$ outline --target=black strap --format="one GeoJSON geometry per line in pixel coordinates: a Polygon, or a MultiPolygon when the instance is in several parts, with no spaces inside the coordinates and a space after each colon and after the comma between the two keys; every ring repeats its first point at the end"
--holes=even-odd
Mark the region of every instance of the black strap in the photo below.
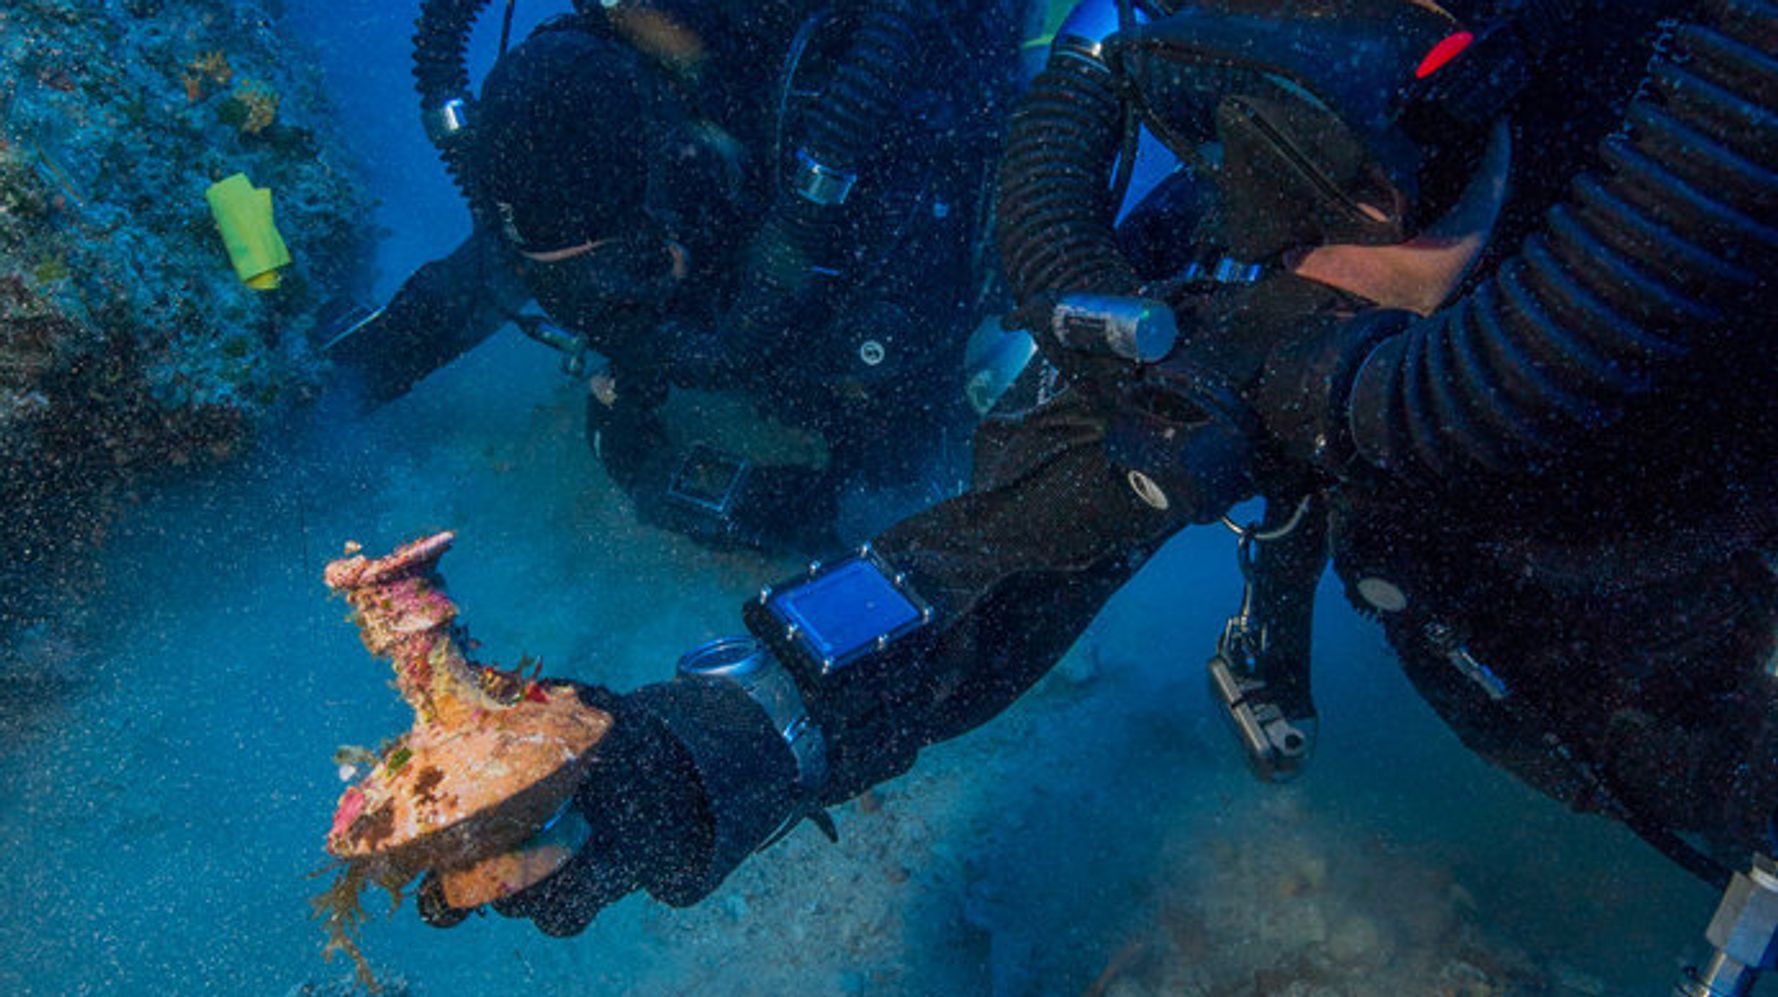
{"type": "Polygon", "coordinates": [[[1683,869],[1720,890],[1727,887],[1733,875],[1733,871],[1665,826],[1649,819],[1636,810],[1627,808],[1619,817],[1635,834],[1683,869]]]}
{"type": "Polygon", "coordinates": [[[1474,30],[1475,39],[1451,64],[1408,87],[1399,119],[1412,137],[1423,142],[1444,138],[1452,126],[1468,130],[1482,129],[1506,112],[1542,71],[1546,60],[1576,29],[1577,21],[1601,8],[1601,0],[1519,0],[1510,12],[1500,14],[1474,30]]]}

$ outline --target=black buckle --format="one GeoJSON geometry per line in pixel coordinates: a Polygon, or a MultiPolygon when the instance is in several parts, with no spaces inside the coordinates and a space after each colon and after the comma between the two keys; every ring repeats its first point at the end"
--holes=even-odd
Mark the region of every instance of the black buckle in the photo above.
{"type": "Polygon", "coordinates": [[[1505,112],[1532,83],[1532,60],[1510,20],[1502,19],[1478,28],[1474,40],[1452,63],[1429,76],[1409,84],[1396,96],[1396,119],[1412,139],[1423,145],[1434,146],[1451,138],[1454,132],[1475,131],[1489,124],[1505,112]]]}

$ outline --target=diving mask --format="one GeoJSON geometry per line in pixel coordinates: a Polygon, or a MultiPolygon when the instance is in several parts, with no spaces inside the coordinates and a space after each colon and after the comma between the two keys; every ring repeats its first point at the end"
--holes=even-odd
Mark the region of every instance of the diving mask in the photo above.
{"type": "Polygon", "coordinates": [[[524,266],[525,279],[540,307],[556,322],[583,333],[592,347],[609,356],[634,346],[635,338],[660,323],[682,277],[683,266],[672,245],[663,239],[644,236],[620,236],[591,242],[585,250],[546,261],[530,256],[524,266]]]}
{"type": "Polygon", "coordinates": [[[1129,84],[1144,125],[1183,161],[1210,166],[1226,207],[1228,249],[1245,260],[1267,260],[1290,248],[1335,243],[1378,245],[1401,243],[1438,211],[1422,204],[1421,175],[1440,144],[1465,140],[1461,135],[1410,136],[1399,121],[1419,92],[1421,81],[1461,54],[1469,36],[1449,14],[1425,0],[1335,0],[1317,4],[1258,5],[1240,0],[1202,0],[1164,18],[1123,31],[1109,41],[1111,64],[1129,84]]]}

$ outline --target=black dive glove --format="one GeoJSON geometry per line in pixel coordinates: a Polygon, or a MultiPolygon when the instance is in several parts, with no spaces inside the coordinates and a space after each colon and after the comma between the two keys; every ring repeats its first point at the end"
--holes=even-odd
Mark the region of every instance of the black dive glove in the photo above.
{"type": "MultiPolygon", "coordinates": [[[[574,684],[583,701],[612,715],[613,726],[596,748],[571,804],[591,829],[585,843],[563,867],[540,883],[491,905],[502,916],[531,918],[545,934],[561,937],[582,932],[602,908],[639,889],[670,895],[683,887],[679,879],[704,869],[712,846],[712,825],[696,770],[681,744],[651,712],[634,706],[632,699],[599,687],[574,684]]],[[[438,928],[459,924],[470,912],[446,904],[437,878],[429,874],[420,886],[417,906],[424,921],[438,928]]]]}
{"type": "Polygon", "coordinates": [[[413,360],[429,352],[428,331],[437,327],[437,318],[444,309],[433,295],[443,293],[431,277],[441,264],[434,262],[420,268],[387,304],[370,311],[360,311],[341,327],[326,329],[314,345],[333,365],[327,389],[334,396],[348,399],[347,407],[359,414],[367,413],[403,395],[427,370],[413,360]]]}
{"type": "Polygon", "coordinates": [[[1177,510],[1193,523],[1211,523],[1257,490],[1254,468],[1261,425],[1236,391],[1215,372],[1178,361],[1136,371],[1115,389],[1113,408],[1107,421],[1105,447],[1108,460],[1126,472],[1126,480],[1144,502],[1159,510],[1177,510]]]}
{"type": "Polygon", "coordinates": [[[1366,357],[1379,343],[1406,330],[1419,317],[1410,312],[1388,309],[1374,309],[1354,317],[1325,317],[1305,323],[1299,335],[1277,344],[1249,392],[1279,455],[1334,478],[1348,478],[1361,464],[1346,415],[1347,403],[1355,378],[1366,357]]]}
{"type": "Polygon", "coordinates": [[[1262,491],[1275,497],[1311,491],[1332,469],[1329,456],[1343,438],[1339,427],[1323,421],[1330,408],[1330,395],[1340,393],[1339,383],[1381,331],[1403,313],[1378,311],[1371,303],[1331,286],[1286,273],[1277,273],[1249,286],[1218,293],[1192,317],[1193,334],[1166,363],[1209,372],[1238,403],[1254,448],[1254,473],[1262,491]]]}
{"type": "Polygon", "coordinates": [[[477,345],[507,323],[512,313],[522,308],[531,295],[515,272],[501,236],[478,229],[447,257],[424,264],[408,277],[385,306],[347,323],[321,331],[317,346],[335,366],[339,377],[355,386],[358,407],[369,410],[400,397],[421,379],[477,345]]]}
{"type": "Polygon", "coordinates": [[[1110,414],[1107,449],[1117,465],[1141,473],[1170,503],[1189,502],[1193,519],[1208,521],[1257,490],[1276,497],[1312,490],[1320,476],[1337,474],[1350,448],[1345,427],[1334,422],[1353,371],[1371,346],[1400,327],[1406,313],[1382,311],[1338,289],[1286,273],[1276,273],[1252,284],[1192,298],[1177,311],[1178,342],[1158,361],[1146,362],[1160,341],[1126,313],[1123,323],[1068,322],[1057,309],[1069,296],[1040,295],[1008,319],[1011,326],[1032,329],[1045,356],[1083,389],[1100,394],[1110,414]]]}
{"type": "Polygon", "coordinates": [[[1250,320],[1243,314],[1257,299],[1247,289],[1226,292],[1177,315],[1170,304],[1147,298],[1078,294],[1040,293],[1002,323],[1031,332],[1043,356],[1103,415],[1106,454],[1144,503],[1200,523],[1213,521],[1258,489],[1256,468],[1265,465],[1264,427],[1245,394],[1269,347],[1274,324],[1250,320]]]}
{"type": "Polygon", "coordinates": [[[609,367],[590,377],[585,426],[588,444],[613,480],[626,489],[633,489],[648,473],[650,466],[660,458],[668,444],[666,431],[657,409],[667,396],[667,382],[656,371],[619,374],[609,367]]]}

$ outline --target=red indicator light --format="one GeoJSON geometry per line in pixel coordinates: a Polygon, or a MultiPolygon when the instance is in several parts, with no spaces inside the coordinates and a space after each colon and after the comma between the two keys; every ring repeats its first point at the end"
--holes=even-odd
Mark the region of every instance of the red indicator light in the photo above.
{"type": "Polygon", "coordinates": [[[1464,31],[1452,35],[1439,42],[1423,59],[1415,71],[1415,79],[1423,79],[1438,71],[1467,48],[1474,41],[1474,35],[1470,32],[1464,31]]]}

